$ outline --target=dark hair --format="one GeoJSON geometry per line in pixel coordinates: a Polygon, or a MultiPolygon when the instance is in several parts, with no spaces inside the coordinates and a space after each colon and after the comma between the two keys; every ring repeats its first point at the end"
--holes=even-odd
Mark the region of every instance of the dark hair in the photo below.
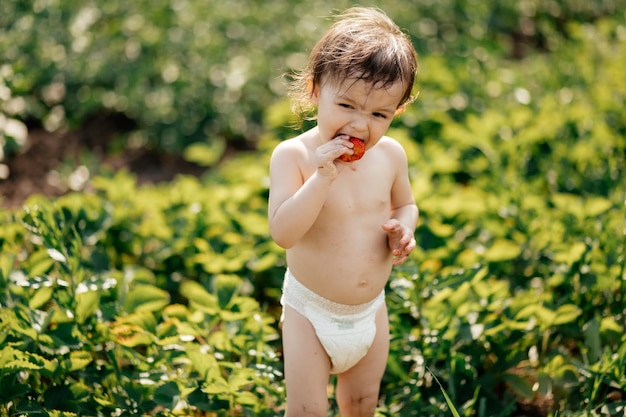
{"type": "Polygon", "coordinates": [[[404,84],[405,90],[399,105],[407,104],[414,100],[413,90],[418,68],[417,55],[409,37],[383,12],[376,8],[353,7],[338,15],[338,19],[315,45],[309,57],[307,66],[301,71],[293,76],[290,92],[293,100],[293,108],[296,113],[304,117],[311,108],[310,96],[313,90],[323,82],[341,82],[349,78],[366,81],[376,88],[385,88],[400,80],[404,84]]]}

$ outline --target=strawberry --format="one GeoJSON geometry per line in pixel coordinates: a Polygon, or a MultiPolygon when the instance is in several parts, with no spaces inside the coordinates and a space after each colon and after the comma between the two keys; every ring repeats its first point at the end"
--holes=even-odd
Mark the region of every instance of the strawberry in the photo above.
{"type": "Polygon", "coordinates": [[[362,158],[365,152],[365,145],[364,141],[358,138],[354,137],[350,137],[349,139],[354,145],[352,149],[354,153],[351,155],[347,154],[343,154],[338,158],[342,161],[347,162],[352,162],[358,160],[362,158]]]}

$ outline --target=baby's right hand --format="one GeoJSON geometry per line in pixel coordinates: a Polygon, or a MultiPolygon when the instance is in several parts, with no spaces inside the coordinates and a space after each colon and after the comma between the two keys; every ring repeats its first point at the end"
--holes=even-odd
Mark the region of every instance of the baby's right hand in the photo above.
{"type": "Polygon", "coordinates": [[[323,144],[316,149],[317,165],[317,170],[318,174],[327,178],[334,180],[338,174],[347,164],[338,158],[345,153],[346,148],[352,148],[354,145],[348,140],[349,136],[347,135],[341,135],[323,144]]]}

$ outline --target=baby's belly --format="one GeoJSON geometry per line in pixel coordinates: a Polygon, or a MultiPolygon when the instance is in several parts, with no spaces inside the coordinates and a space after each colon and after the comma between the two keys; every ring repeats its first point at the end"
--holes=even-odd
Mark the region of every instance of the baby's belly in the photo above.
{"type": "Polygon", "coordinates": [[[327,233],[326,239],[321,236],[308,236],[287,251],[287,260],[289,268],[298,281],[313,291],[324,297],[333,301],[345,304],[359,304],[367,302],[375,298],[384,288],[392,268],[392,256],[388,247],[386,234],[383,230],[370,229],[348,233],[327,233]]]}

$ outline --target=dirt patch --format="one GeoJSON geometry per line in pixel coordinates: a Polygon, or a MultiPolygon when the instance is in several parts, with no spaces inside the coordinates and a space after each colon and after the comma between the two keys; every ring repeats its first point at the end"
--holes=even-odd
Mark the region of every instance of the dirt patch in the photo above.
{"type": "Polygon", "coordinates": [[[30,195],[39,194],[50,197],[58,197],[68,192],[68,185],[59,178],[58,170],[61,166],[66,170],[80,167],[80,156],[87,151],[95,158],[97,164],[105,165],[115,170],[125,168],[136,175],[139,184],[171,181],[177,174],[200,175],[204,172],[205,168],[189,162],[177,155],[168,154],[149,149],[136,149],[128,150],[121,154],[112,155],[107,152],[110,142],[120,134],[132,130],[134,126],[131,121],[117,115],[94,117],[80,129],[63,133],[50,133],[40,127],[30,127],[26,147],[21,153],[9,156],[2,162],[10,169],[8,178],[0,181],[0,205],[5,208],[19,208],[30,195]]]}

